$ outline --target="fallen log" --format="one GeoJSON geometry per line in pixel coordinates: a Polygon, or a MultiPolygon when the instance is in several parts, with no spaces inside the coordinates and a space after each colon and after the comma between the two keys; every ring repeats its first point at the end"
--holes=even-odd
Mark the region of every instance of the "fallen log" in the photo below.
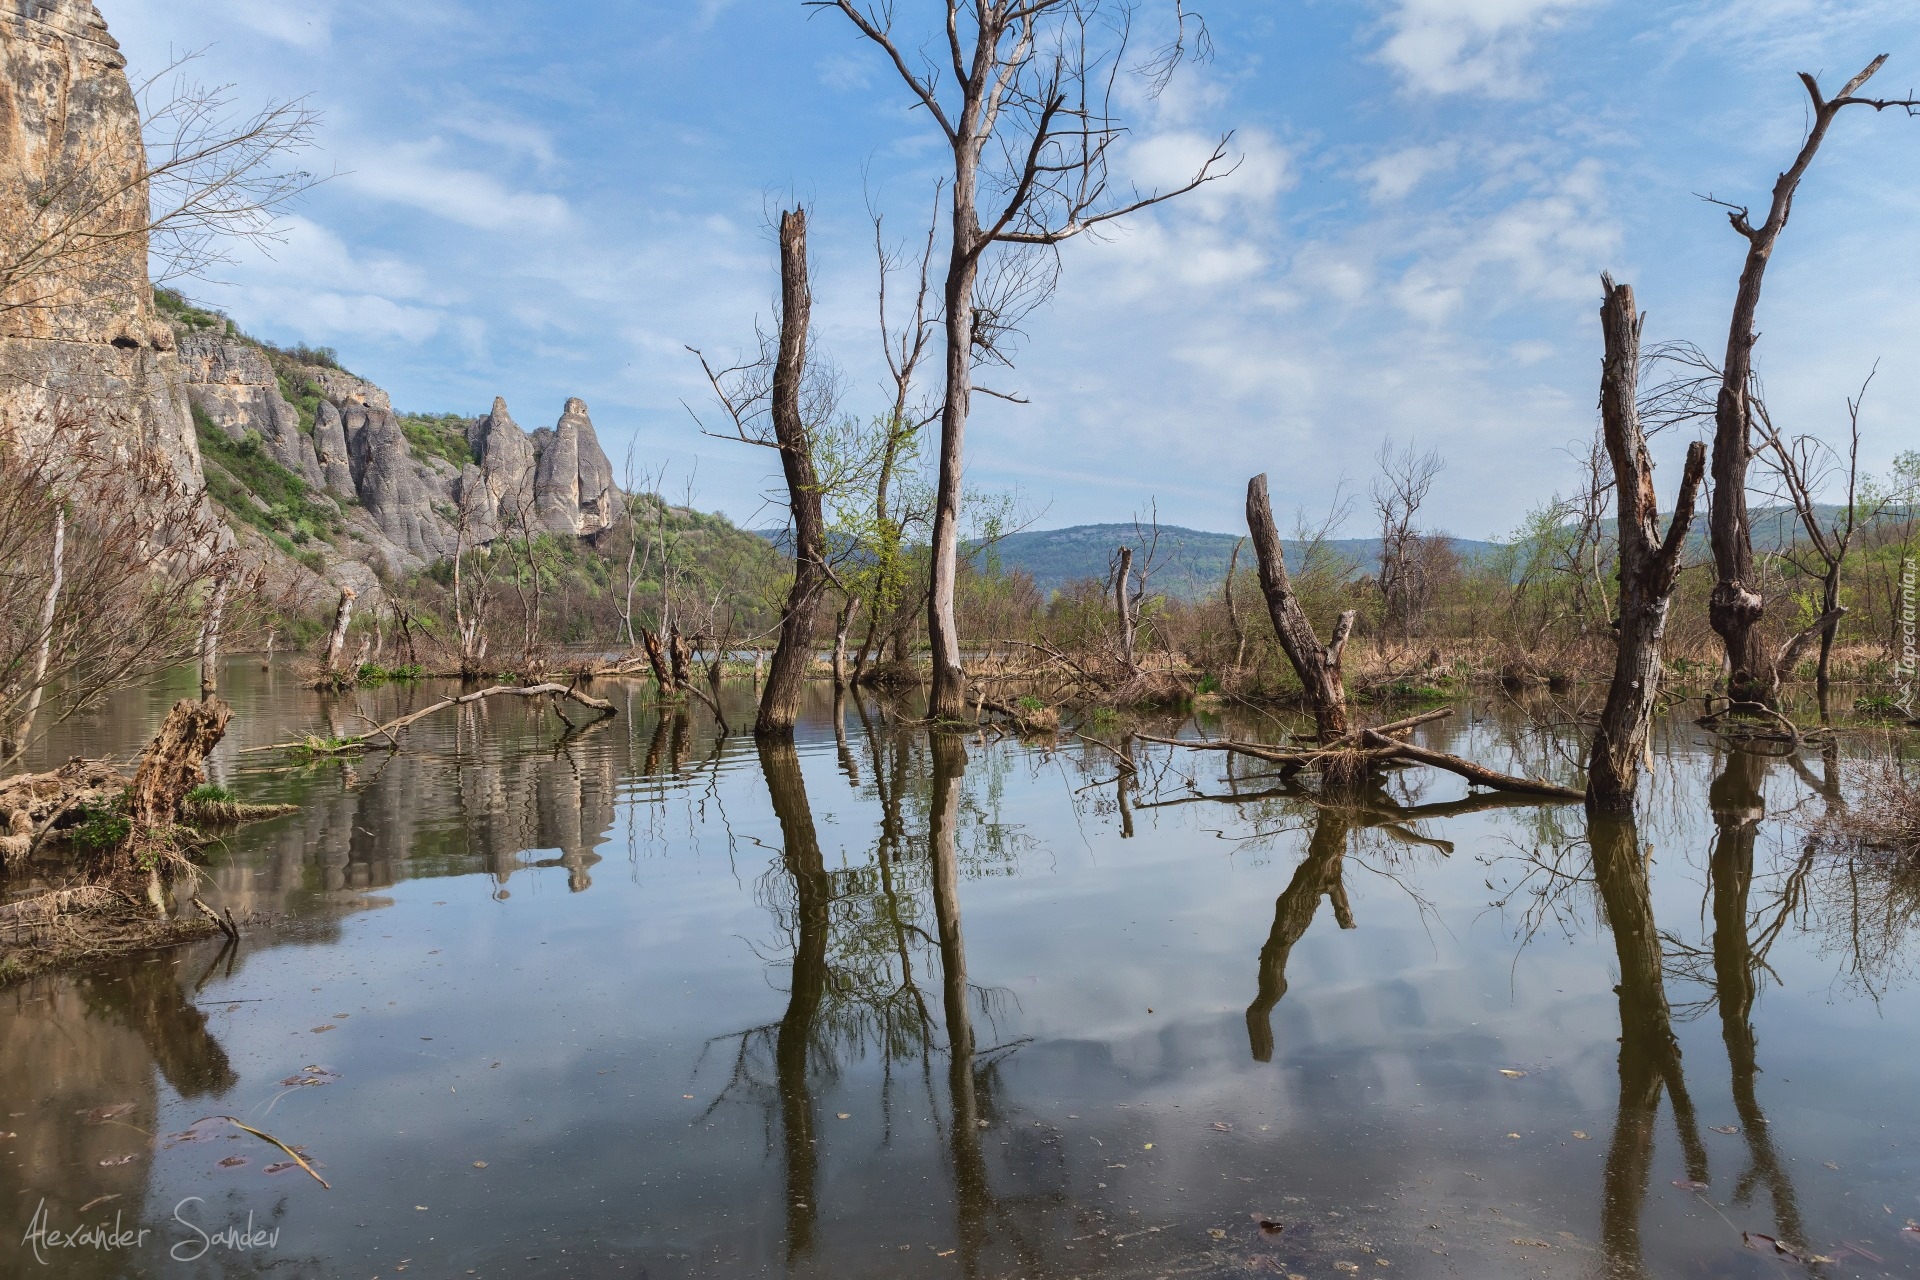
{"type": "Polygon", "coordinates": [[[1585,801],[1584,791],[1540,780],[1503,774],[1459,757],[1397,741],[1375,730],[1364,730],[1362,736],[1369,745],[1377,749],[1377,758],[1408,760],[1454,773],[1472,784],[1494,789],[1561,800],[1585,801]]]}
{"type": "Polygon", "coordinates": [[[529,686],[492,686],[461,695],[447,697],[426,707],[375,726],[366,733],[338,740],[324,740],[312,737],[245,749],[241,754],[278,750],[305,750],[320,754],[338,754],[379,749],[398,750],[398,735],[418,721],[446,709],[475,703],[496,696],[549,697],[556,699],[565,698],[598,712],[602,718],[615,716],[616,710],[612,703],[584,693],[572,686],[555,683],[542,683],[529,686]],[[384,744],[372,740],[377,737],[386,739],[384,744]]]}

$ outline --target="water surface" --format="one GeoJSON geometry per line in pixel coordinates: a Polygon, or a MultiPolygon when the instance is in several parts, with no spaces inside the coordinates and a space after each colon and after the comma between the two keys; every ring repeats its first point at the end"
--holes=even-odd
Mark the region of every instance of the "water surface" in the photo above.
{"type": "MultiPolygon", "coordinates": [[[[899,708],[815,689],[793,747],[721,735],[705,712],[658,712],[645,685],[597,684],[620,717],[573,733],[545,707],[505,699],[422,722],[401,754],[300,766],[239,749],[310,731],[351,732],[440,695],[424,684],[324,699],[239,659],[227,669],[236,727],[212,769],[247,800],[298,802],[298,815],[243,829],[212,854],[206,899],[262,916],[236,952],[210,943],[0,991],[0,1271],[38,1275],[30,1224],[147,1226],[143,1248],[44,1250],[53,1275],[546,1276],[1723,1276],[1919,1274],[1915,995],[1906,970],[1912,889],[1869,864],[1807,852],[1800,820],[1835,802],[1838,760],[1733,754],[1685,721],[1665,723],[1639,827],[1589,830],[1580,810],[1468,797],[1456,778],[1410,769],[1361,802],[1332,805],[1226,758],[1136,744],[1130,785],[1106,748],[926,734],[899,708]],[[204,1118],[231,1115],[305,1150],[330,1191],[260,1140],[204,1118]],[[209,1232],[250,1219],[271,1247],[203,1247],[175,1212],[209,1232]]],[[[1493,700],[1419,731],[1422,742],[1542,776],[1565,776],[1574,738],[1493,700]]],[[[60,731],[46,753],[126,751],[188,687],[147,689],[60,731]]],[[[1159,728],[1250,736],[1273,726],[1208,716],[1159,728]]]]}

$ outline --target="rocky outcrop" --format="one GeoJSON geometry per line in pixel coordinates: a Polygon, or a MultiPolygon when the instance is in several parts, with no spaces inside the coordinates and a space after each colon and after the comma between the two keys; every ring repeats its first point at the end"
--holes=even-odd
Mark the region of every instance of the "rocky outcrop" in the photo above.
{"type": "Polygon", "coordinates": [[[250,343],[202,331],[183,333],[177,340],[181,368],[190,402],[232,439],[242,440],[249,431],[259,436],[268,455],[316,489],[327,487],[313,439],[302,430],[299,412],[283,398],[274,372],[263,350],[250,343]]]}
{"type": "Polygon", "coordinates": [[[553,432],[536,431],[532,447],[539,458],[533,485],[534,508],[542,525],[552,531],[588,536],[610,527],[614,520],[615,496],[612,468],[600,446],[584,401],[576,397],[566,400],[562,415],[553,432]]]}
{"type": "MultiPolygon", "coordinates": [[[[197,328],[183,321],[175,334],[186,395],[209,423],[233,441],[255,436],[266,455],[305,481],[317,500],[330,499],[348,533],[338,557],[363,563],[386,578],[403,577],[455,552],[465,519],[464,546],[480,546],[517,530],[523,510],[535,531],[590,537],[611,526],[619,504],[611,469],[582,399],[569,398],[555,427],[526,433],[513,419],[503,398],[496,398],[489,413],[469,422],[463,436],[472,461],[459,467],[444,457],[416,452],[384,389],[341,369],[300,364],[200,314],[197,328]],[[312,404],[310,424],[282,393],[282,377],[312,404]]],[[[330,568],[327,577],[347,580],[330,568]]]]}
{"type": "Polygon", "coordinates": [[[85,416],[118,448],[156,448],[166,456],[189,492],[201,486],[199,457],[171,330],[155,314],[147,273],[145,162],[137,107],[117,45],[90,0],[0,0],[0,431],[30,442],[50,436],[61,417],[85,416]]]}

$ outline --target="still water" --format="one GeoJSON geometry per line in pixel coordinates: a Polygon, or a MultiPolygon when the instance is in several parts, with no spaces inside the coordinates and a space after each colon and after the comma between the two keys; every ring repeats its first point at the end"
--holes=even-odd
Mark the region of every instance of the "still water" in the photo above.
{"type": "MultiPolygon", "coordinates": [[[[350,732],[440,696],[430,685],[325,698],[238,660],[227,671],[235,725],[212,770],[246,800],[297,802],[298,814],[243,829],[212,853],[206,898],[258,916],[237,951],[200,946],[0,990],[0,1274],[19,1275],[1133,1277],[1920,1275],[1919,1009],[1905,935],[1920,892],[1866,863],[1806,851],[1803,823],[1836,799],[1837,760],[1731,754],[1684,720],[1663,725],[1639,829],[1589,829],[1578,807],[1505,804],[1424,769],[1399,774],[1364,802],[1328,807],[1254,768],[1135,742],[1130,783],[1108,749],[925,734],[902,708],[815,690],[794,747],[721,736],[705,711],[659,714],[645,685],[598,684],[622,714],[573,735],[545,707],[492,703],[422,721],[402,754],[298,766],[239,749],[311,731],[350,732]],[[330,1190],[270,1145],[214,1118],[229,1115],[301,1149],[330,1190]],[[109,1247],[52,1245],[45,1233],[119,1222],[109,1247]]],[[[1496,699],[1419,730],[1419,741],[1503,767],[1564,778],[1575,739],[1496,699]]],[[[60,733],[47,755],[128,750],[186,689],[186,681],[132,695],[60,733]]],[[[1204,715],[1155,730],[1253,736],[1274,726],[1204,715]]],[[[727,695],[744,723],[751,691],[727,695]]]]}

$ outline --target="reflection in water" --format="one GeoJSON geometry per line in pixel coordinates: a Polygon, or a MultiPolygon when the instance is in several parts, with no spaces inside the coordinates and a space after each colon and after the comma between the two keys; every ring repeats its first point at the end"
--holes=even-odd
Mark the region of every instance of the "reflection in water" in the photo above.
{"type": "Polygon", "coordinates": [[[1669,1096],[1690,1180],[1703,1184],[1709,1181],[1707,1157],[1686,1085],[1663,978],[1661,944],[1654,919],[1647,865],[1632,821],[1595,817],[1589,824],[1594,876],[1616,951],[1620,976],[1617,989],[1620,1023],[1619,1092],[1616,1122],[1606,1157],[1602,1211],[1602,1247],[1607,1276],[1627,1278],[1651,1276],[1644,1264],[1640,1223],[1649,1184],[1658,1109],[1663,1086],[1669,1096]]]}
{"type": "Polygon", "coordinates": [[[1730,1069],[1733,1100],[1750,1158],[1748,1168],[1734,1184],[1734,1202],[1749,1202],[1757,1186],[1764,1186],[1770,1198],[1777,1238],[1797,1250],[1805,1250],[1807,1239],[1794,1188],[1775,1147],[1757,1095],[1757,1039],[1752,1020],[1764,957],[1756,954],[1749,931],[1756,839],[1767,810],[1762,789],[1769,756],[1733,749],[1708,791],[1716,832],[1709,868],[1712,897],[1713,939],[1713,988],[1730,1069]]]}
{"type": "Polygon", "coordinates": [[[775,1054],[785,1170],[787,1217],[787,1261],[790,1268],[812,1252],[817,1215],[815,1107],[809,1083],[808,1058],[828,979],[827,953],[831,891],[792,737],[761,736],[758,740],[759,757],[783,838],[783,862],[794,892],[793,931],[795,936],[787,1007],[777,1027],[775,1054]]]}
{"type": "MultiPolygon", "coordinates": [[[[226,902],[287,913],[219,956],[213,947],[8,991],[0,1013],[0,1081],[31,1080],[32,1098],[0,1109],[0,1204],[45,1197],[66,1221],[104,1194],[152,1223],[187,1193],[286,1217],[293,1249],[324,1259],[312,1275],[364,1276],[427,1257],[451,1274],[910,1277],[1241,1275],[1752,1275],[1780,1260],[1741,1244],[1740,1227],[1834,1254],[1850,1235],[1905,1267],[1893,1194],[1911,1179],[1879,1124],[1906,1122],[1903,1100],[1845,1088],[1820,1094],[1821,1145],[1807,1145],[1806,1079],[1819,1090],[1920,1025],[1897,988],[1880,1023],[1846,1026],[1805,924],[1848,912],[1845,863],[1773,859],[1782,825],[1761,810],[1761,782],[1839,803],[1818,786],[1837,769],[1809,753],[1807,776],[1735,757],[1700,803],[1718,761],[1674,733],[1662,847],[1712,849],[1710,858],[1647,860],[1634,827],[1597,824],[1586,834],[1608,939],[1592,929],[1588,878],[1570,855],[1537,870],[1540,904],[1568,927],[1520,952],[1483,920],[1502,850],[1577,846],[1578,812],[1495,795],[1413,804],[1458,785],[1411,771],[1336,805],[1256,770],[1180,779],[1144,739],[1085,754],[927,733],[884,704],[819,688],[797,744],[720,736],[708,715],[611,688],[623,718],[577,736],[504,703],[431,722],[400,756],[294,768],[246,756],[221,765],[248,798],[297,800],[299,815],[239,833],[210,869],[226,902]],[[155,1142],[203,1114],[269,1115],[272,1130],[322,1156],[335,1191],[265,1171],[271,1156],[247,1146],[155,1142]],[[1703,1131],[1729,1169],[1697,1199],[1665,1185],[1677,1175],[1709,1183],[1703,1131]],[[327,1088],[287,1090],[288,1074],[315,1060],[339,1071],[327,1088]],[[1760,1040],[1767,1043],[1777,1147],[1756,1091],[1760,1040]],[[1837,1045],[1817,1070],[1794,1032],[1812,1025],[1837,1045]],[[1286,886],[1271,906],[1246,890],[1272,873],[1286,886]],[[85,1119],[111,1103],[131,1129],[85,1119]],[[1691,1097],[1675,1032],[1690,1036],[1691,1097]],[[1704,897],[1710,941],[1689,924],[1704,897]]],[[[1460,716],[1453,748],[1480,759],[1540,747],[1500,706],[1460,716]]],[[[397,712],[432,692],[391,689],[340,704],[342,728],[397,712]]],[[[322,704],[292,690],[255,742],[325,724],[322,704]]],[[[126,1267],[98,1258],[60,1274],[168,1273],[163,1254],[126,1267]]]]}

